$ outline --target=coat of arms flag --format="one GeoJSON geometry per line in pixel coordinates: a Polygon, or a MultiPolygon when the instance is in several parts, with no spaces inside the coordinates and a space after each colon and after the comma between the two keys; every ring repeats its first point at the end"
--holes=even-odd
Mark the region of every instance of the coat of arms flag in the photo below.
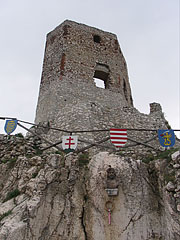
{"type": "Polygon", "coordinates": [[[115,147],[121,147],[125,145],[127,141],[127,130],[125,129],[115,129],[111,128],[110,131],[110,138],[113,145],[115,145],[115,147]]]}
{"type": "Polygon", "coordinates": [[[63,150],[67,150],[74,151],[76,149],[78,140],[78,136],[63,136],[62,139],[62,146],[63,150]]]}
{"type": "Polygon", "coordinates": [[[175,142],[175,135],[173,130],[171,129],[169,130],[158,130],[158,133],[159,141],[161,145],[161,146],[166,147],[170,147],[174,146],[175,142]]]}
{"type": "Polygon", "coordinates": [[[4,128],[5,132],[9,135],[10,134],[15,130],[17,126],[18,120],[6,120],[6,122],[4,128]]]}

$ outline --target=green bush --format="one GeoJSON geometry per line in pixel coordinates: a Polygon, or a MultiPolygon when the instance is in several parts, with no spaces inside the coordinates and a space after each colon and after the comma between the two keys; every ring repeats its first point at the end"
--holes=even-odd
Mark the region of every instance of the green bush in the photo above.
{"type": "Polygon", "coordinates": [[[39,156],[42,155],[43,151],[39,149],[36,149],[36,153],[35,154],[39,156]]]}
{"type": "Polygon", "coordinates": [[[9,163],[9,168],[13,168],[14,167],[17,160],[17,157],[15,157],[10,159],[9,158],[8,165],[9,163]]]}
{"type": "Polygon", "coordinates": [[[0,161],[3,163],[8,163],[9,168],[13,168],[17,160],[17,157],[13,157],[15,158],[8,158],[10,159],[5,158],[0,161]]]}
{"type": "Polygon", "coordinates": [[[4,213],[5,214],[0,215],[0,221],[4,218],[11,214],[13,212],[10,210],[4,213]]]}
{"type": "Polygon", "coordinates": [[[3,202],[5,202],[9,200],[18,196],[19,194],[20,196],[20,191],[17,189],[14,190],[8,193],[6,197],[3,202]]]}
{"type": "Polygon", "coordinates": [[[89,153],[87,152],[85,152],[78,155],[78,164],[80,167],[85,166],[89,163],[89,153]]]}
{"type": "Polygon", "coordinates": [[[172,182],[176,181],[175,180],[175,172],[170,172],[172,173],[165,173],[164,176],[164,181],[167,183],[171,181],[172,182]]]}
{"type": "Polygon", "coordinates": [[[166,159],[168,163],[169,162],[171,161],[171,154],[173,154],[176,150],[177,152],[177,148],[172,148],[164,151],[162,151],[158,152],[157,156],[149,155],[141,161],[143,161],[143,162],[148,164],[150,162],[154,160],[161,159],[166,159]]]}
{"type": "Polygon", "coordinates": [[[152,155],[148,155],[147,157],[142,160],[142,162],[147,163],[147,164],[155,159],[156,158],[152,155]]]}
{"type": "Polygon", "coordinates": [[[15,136],[20,138],[24,138],[24,137],[22,133],[18,133],[16,134],[15,135],[15,136]]]}
{"type": "Polygon", "coordinates": [[[63,152],[61,152],[57,150],[56,149],[55,154],[60,154],[58,155],[64,156],[63,152]]]}
{"type": "Polygon", "coordinates": [[[36,176],[37,176],[39,171],[35,171],[37,172],[32,173],[32,178],[36,178],[36,176]]]}
{"type": "Polygon", "coordinates": [[[162,152],[159,152],[156,158],[157,159],[166,159],[169,163],[171,160],[171,154],[172,154],[177,151],[177,148],[172,148],[167,150],[166,150],[162,152]]]}

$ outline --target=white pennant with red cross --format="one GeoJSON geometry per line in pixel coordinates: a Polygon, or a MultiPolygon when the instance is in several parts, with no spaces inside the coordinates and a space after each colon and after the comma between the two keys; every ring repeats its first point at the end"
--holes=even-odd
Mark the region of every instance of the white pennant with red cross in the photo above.
{"type": "Polygon", "coordinates": [[[78,136],[62,136],[62,146],[63,150],[70,149],[71,149],[75,150],[77,146],[78,140],[78,136]]]}
{"type": "Polygon", "coordinates": [[[125,145],[127,141],[127,130],[125,129],[112,129],[114,128],[110,129],[110,138],[112,143],[117,147],[121,147],[125,145]]]}

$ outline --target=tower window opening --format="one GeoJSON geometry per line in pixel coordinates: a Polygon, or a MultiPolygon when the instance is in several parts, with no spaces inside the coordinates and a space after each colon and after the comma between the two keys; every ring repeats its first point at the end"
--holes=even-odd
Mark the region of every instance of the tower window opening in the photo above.
{"type": "Polygon", "coordinates": [[[96,87],[97,87],[105,89],[105,82],[102,80],[94,77],[94,79],[93,77],[96,87]]]}
{"type": "Polygon", "coordinates": [[[101,39],[100,36],[96,35],[94,35],[93,38],[94,42],[99,43],[100,43],[101,39]]]}
{"type": "Polygon", "coordinates": [[[103,64],[97,63],[95,69],[94,76],[93,76],[96,87],[102,88],[106,89],[104,88],[107,88],[108,84],[109,74],[109,68],[108,66],[103,64]]]}

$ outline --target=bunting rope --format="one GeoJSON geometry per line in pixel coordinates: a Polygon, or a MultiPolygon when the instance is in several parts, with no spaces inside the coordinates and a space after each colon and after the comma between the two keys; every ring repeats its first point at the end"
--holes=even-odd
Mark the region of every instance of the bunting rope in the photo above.
{"type": "MultiPolygon", "coordinates": [[[[52,127],[43,126],[39,126],[39,124],[37,124],[29,122],[22,120],[16,119],[18,118],[6,117],[0,117],[0,120],[7,120],[5,119],[14,120],[18,120],[16,121],[20,122],[34,126],[41,128],[46,128],[59,131],[68,133],[72,134],[70,133],[75,133],[92,132],[103,132],[111,130],[109,129],[104,129],[92,130],[94,129],[90,130],[68,130],[52,127]]],[[[141,129],[133,128],[126,128],[127,131],[154,131],[156,132],[160,129],[147,129],[139,128],[141,129]]],[[[180,129],[171,129],[174,131],[180,131],[180,129]]]]}
{"type": "Polygon", "coordinates": [[[75,150],[77,146],[77,141],[84,143],[89,145],[75,151],[78,153],[86,150],[95,146],[97,147],[113,149],[115,151],[119,151],[121,147],[133,147],[138,145],[142,145],[156,151],[160,150],[152,146],[147,143],[153,140],[158,136],[160,143],[163,147],[172,147],[175,143],[175,138],[174,131],[180,131],[180,129],[167,129],[163,130],[155,129],[144,129],[128,128],[124,129],[114,128],[109,129],[89,130],[66,130],[58,128],[47,126],[42,126],[42,125],[20,120],[16,118],[6,117],[0,117],[0,120],[6,120],[5,128],[5,132],[9,135],[15,130],[17,125],[24,129],[50,145],[41,150],[44,151],[50,148],[55,147],[59,151],[65,151],[70,152],[75,150]],[[21,123],[29,124],[38,128],[42,128],[55,130],[68,133],[70,136],[62,136],[62,140],[55,143],[53,143],[35,132],[22,125],[21,123]],[[79,138],[78,136],[72,135],[72,133],[95,132],[105,132],[109,132],[110,136],[107,137],[97,142],[93,142],[79,138]],[[145,141],[141,141],[132,139],[131,137],[127,136],[127,131],[150,131],[158,133],[158,135],[152,137],[152,138],[145,141]],[[116,150],[112,146],[102,145],[101,144],[111,139],[111,143],[115,146],[116,150]],[[129,144],[125,146],[127,139],[134,144],[129,144]],[[57,145],[62,144],[62,149],[57,145]]]}

